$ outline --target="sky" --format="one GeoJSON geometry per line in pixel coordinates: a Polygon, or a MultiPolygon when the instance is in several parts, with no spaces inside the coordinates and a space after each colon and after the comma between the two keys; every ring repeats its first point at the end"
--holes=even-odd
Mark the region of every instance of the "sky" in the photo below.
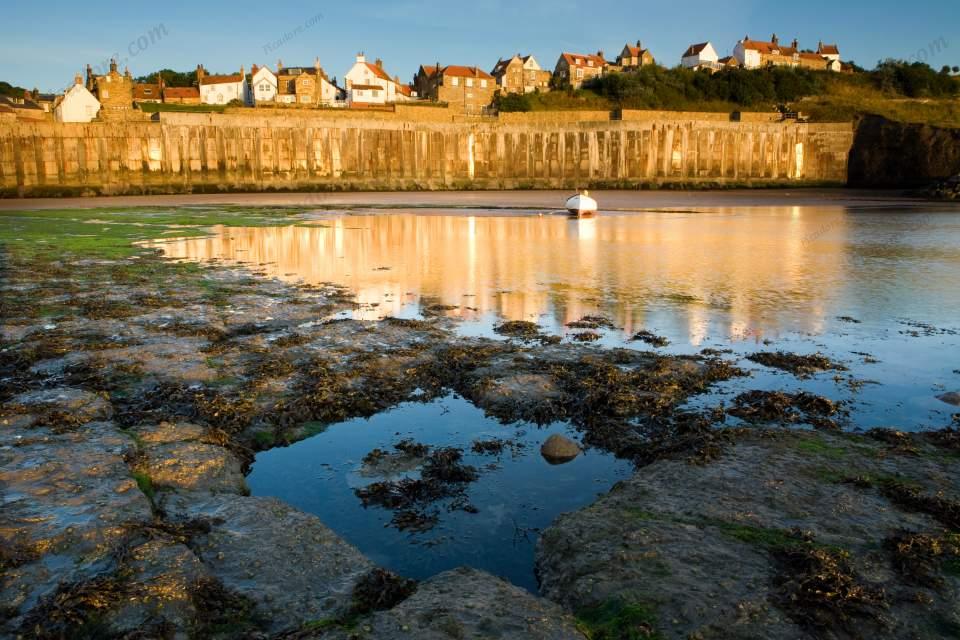
{"type": "Polygon", "coordinates": [[[731,54],[736,41],[746,36],[767,40],[774,31],[783,43],[798,38],[801,48],[816,48],[818,40],[839,44],[842,57],[869,68],[882,58],[921,59],[936,67],[960,65],[960,13],[957,0],[924,0],[914,3],[890,0],[863,2],[808,0],[800,3],[745,0],[666,2],[584,2],[569,0],[476,0],[463,4],[433,0],[305,2],[237,0],[169,0],[164,3],[44,0],[2,0],[6,36],[0,43],[0,80],[46,92],[62,91],[88,63],[101,70],[113,55],[137,77],[164,67],[186,71],[202,63],[209,72],[224,73],[256,65],[310,66],[317,56],[329,76],[342,77],[362,50],[370,60],[381,58],[388,73],[409,82],[420,64],[463,64],[491,70],[499,57],[532,53],[544,68],[552,69],[561,51],[588,53],[603,50],[608,59],[614,59],[625,43],[640,40],[662,65],[675,66],[688,44],[710,40],[721,56],[731,54]]]}

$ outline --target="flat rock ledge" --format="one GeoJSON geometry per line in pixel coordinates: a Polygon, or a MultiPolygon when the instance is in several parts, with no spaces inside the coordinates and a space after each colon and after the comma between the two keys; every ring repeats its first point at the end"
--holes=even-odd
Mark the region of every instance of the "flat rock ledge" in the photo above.
{"type": "Polygon", "coordinates": [[[353,624],[351,628],[303,634],[301,638],[412,640],[449,640],[453,638],[468,640],[520,638],[535,640],[583,640],[584,636],[578,630],[574,619],[555,604],[537,597],[501,579],[481,571],[469,568],[458,568],[437,575],[421,583],[414,594],[390,610],[376,613],[366,619],[353,624]]]}
{"type": "Polygon", "coordinates": [[[535,561],[543,595],[577,613],[581,620],[606,634],[631,628],[641,635],[604,636],[690,639],[725,638],[956,638],[960,627],[960,502],[960,456],[955,448],[938,447],[923,439],[887,431],[873,437],[761,431],[746,435],[717,460],[702,466],[679,460],[662,461],[643,468],[590,507],[560,517],[540,538],[535,561]]]}

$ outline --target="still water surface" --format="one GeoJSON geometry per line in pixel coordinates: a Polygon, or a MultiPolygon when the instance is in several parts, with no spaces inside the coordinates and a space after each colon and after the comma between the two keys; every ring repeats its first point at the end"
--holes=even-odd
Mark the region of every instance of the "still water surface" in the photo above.
{"type": "MultiPolygon", "coordinates": [[[[885,426],[911,430],[946,427],[956,409],[935,397],[960,387],[960,212],[948,206],[823,206],[714,208],[605,214],[585,221],[521,211],[463,211],[317,212],[306,225],[269,228],[215,228],[209,237],[174,240],[158,244],[170,257],[252,264],[270,276],[293,282],[339,284],[355,293],[360,306],[347,315],[372,321],[386,316],[418,317],[428,305],[449,305],[461,334],[496,337],[491,328],[503,320],[531,320],[553,333],[570,336],[566,324],[587,315],[605,315],[619,328],[604,331],[600,346],[648,349],[629,338],[643,328],[670,339],[667,353],[695,353],[704,348],[727,349],[753,376],[722,384],[712,393],[693,400],[691,406],[711,406],[747,389],[806,389],[845,403],[850,412],[849,430],[885,426]],[[829,372],[804,381],[741,359],[753,351],[779,349],[801,353],[823,352],[851,369],[839,377],[829,372]]],[[[308,441],[259,455],[249,481],[255,495],[275,495],[315,514],[379,562],[413,577],[424,577],[458,564],[472,564],[533,589],[532,547],[537,531],[563,512],[585,505],[629,470],[621,463],[594,451],[570,465],[549,468],[536,454],[541,440],[564,424],[540,430],[528,425],[501,427],[464,401],[453,397],[427,405],[406,405],[373,418],[335,425],[308,441]],[[428,535],[403,534],[383,527],[391,515],[376,509],[363,510],[354,494],[360,458],[374,447],[388,447],[404,434],[431,444],[466,446],[478,435],[506,430],[530,445],[515,457],[507,454],[470,491],[480,514],[451,513],[428,535]]]]}

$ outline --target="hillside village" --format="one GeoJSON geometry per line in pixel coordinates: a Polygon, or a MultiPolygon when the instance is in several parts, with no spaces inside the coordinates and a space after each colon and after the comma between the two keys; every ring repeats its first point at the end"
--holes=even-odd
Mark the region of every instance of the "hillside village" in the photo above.
{"type": "MultiPolygon", "coordinates": [[[[228,74],[210,74],[202,64],[197,66],[193,86],[167,86],[162,75],[153,73],[154,83],[137,82],[128,69],[121,71],[114,59],[106,73],[98,76],[88,64],[85,74],[76,74],[73,84],[58,96],[26,90],[22,98],[0,96],[0,119],[36,120],[51,119],[61,122],[85,123],[95,120],[135,119],[160,108],[149,105],[207,105],[211,107],[387,109],[398,103],[439,103],[467,116],[480,116],[492,113],[498,95],[543,93],[558,89],[578,89],[591,80],[610,74],[629,73],[658,64],[652,53],[638,41],[626,44],[612,61],[600,50],[595,53],[561,52],[552,70],[544,69],[533,56],[519,54],[499,59],[489,72],[477,66],[430,64],[421,65],[409,84],[389,72],[380,58],[370,61],[364,53],[357,54],[354,63],[339,81],[326,72],[318,58],[305,66],[290,66],[278,59],[274,67],[255,64],[228,74]]],[[[821,71],[852,72],[852,66],[841,61],[838,45],[819,42],[816,50],[802,50],[796,38],[787,46],[774,34],[768,42],[745,37],[735,44],[732,56],[720,57],[711,41],[691,44],[679,57],[680,67],[713,74],[726,69],[800,68],[821,71]]]]}

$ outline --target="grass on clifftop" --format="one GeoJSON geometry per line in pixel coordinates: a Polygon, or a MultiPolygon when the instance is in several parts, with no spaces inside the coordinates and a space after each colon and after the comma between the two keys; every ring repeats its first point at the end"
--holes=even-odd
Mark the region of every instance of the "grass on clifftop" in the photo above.
{"type": "Polygon", "coordinates": [[[815,122],[847,122],[866,114],[877,114],[898,121],[927,123],[947,127],[960,127],[960,75],[946,71],[936,71],[925,64],[888,60],[873,70],[845,73],[779,67],[754,70],[732,69],[714,73],[653,65],[637,71],[608,74],[585,83],[583,88],[576,90],[561,88],[545,94],[508,95],[498,99],[500,111],[616,110],[623,109],[713,112],[775,112],[780,104],[807,115],[815,122]]]}

